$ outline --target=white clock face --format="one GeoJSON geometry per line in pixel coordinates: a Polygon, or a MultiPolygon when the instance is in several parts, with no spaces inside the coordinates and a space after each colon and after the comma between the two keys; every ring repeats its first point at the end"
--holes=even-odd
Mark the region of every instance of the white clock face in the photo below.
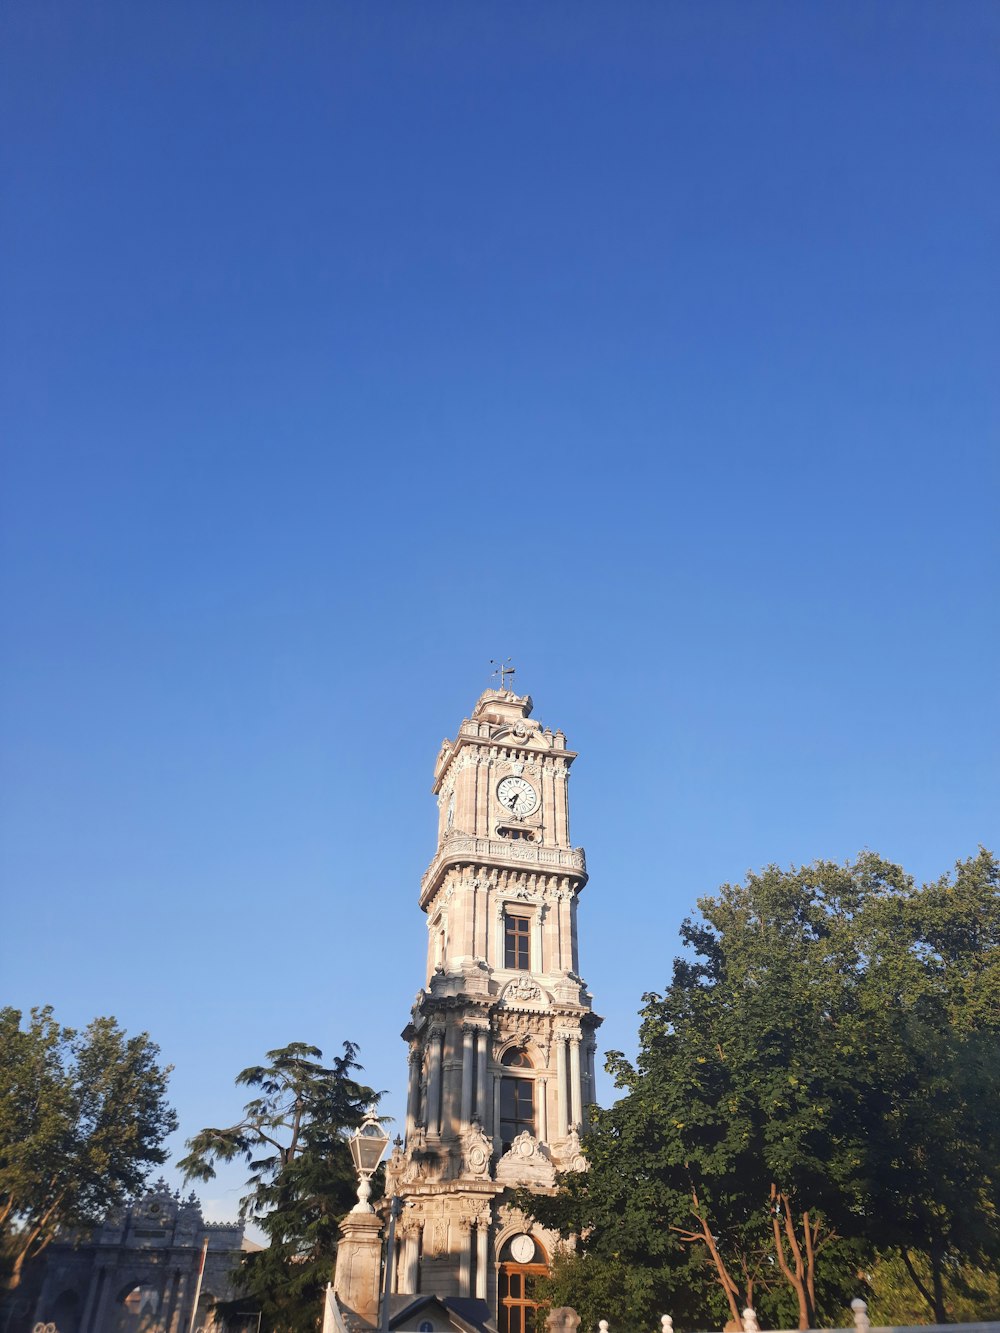
{"type": "Polygon", "coordinates": [[[534,1258],[535,1250],[535,1245],[531,1237],[524,1233],[515,1237],[511,1243],[511,1255],[516,1263],[528,1263],[534,1258]]]}
{"type": "Polygon", "coordinates": [[[502,806],[517,817],[523,817],[531,813],[537,808],[539,801],[536,791],[526,779],[518,776],[506,776],[497,786],[497,796],[502,806]]]}

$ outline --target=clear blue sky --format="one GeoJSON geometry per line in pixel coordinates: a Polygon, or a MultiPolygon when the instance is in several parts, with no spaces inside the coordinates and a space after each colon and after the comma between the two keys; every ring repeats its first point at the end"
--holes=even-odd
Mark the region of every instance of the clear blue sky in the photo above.
{"type": "MultiPolygon", "coordinates": [[[[931,879],[998,835],[998,461],[1000,10],[975,0],[958,3],[295,3],[10,0],[0,17],[2,495],[3,999],[22,1007],[48,1002],[71,1024],[105,1012],[161,1042],[185,1136],[236,1112],[235,1072],[286,1041],[360,1042],[368,1076],[399,1115],[406,1067],[400,1032],[422,977],[425,931],[416,893],[434,844],[433,759],[486,684],[489,658],[511,654],[537,714],[580,750],[573,791],[575,839],[587,848],[592,876],[581,911],[582,959],[609,1046],[633,1048],[641,992],[667,980],[679,922],[700,896],[762,864],[846,858],[867,845],[931,879]]],[[[237,1175],[203,1191],[217,1216],[235,1212],[237,1175]]]]}

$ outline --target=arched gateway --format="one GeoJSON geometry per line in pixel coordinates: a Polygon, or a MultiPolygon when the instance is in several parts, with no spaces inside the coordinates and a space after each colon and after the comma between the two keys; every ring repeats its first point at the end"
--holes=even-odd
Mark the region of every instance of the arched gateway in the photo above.
{"type": "Polygon", "coordinates": [[[495,1313],[500,1333],[524,1333],[531,1305],[531,1283],[544,1271],[556,1240],[498,1201],[508,1186],[551,1190],[557,1170],[581,1166],[579,1137],[593,1089],[597,1018],[579,968],[576,903],[587,880],[584,852],[570,843],[568,777],[574,758],[563,735],[531,719],[532,701],[506,690],[487,690],[438,757],[433,780],[439,811],[436,852],[422,881],[419,902],[428,919],[427,971],[403,1036],[410,1050],[405,1144],[397,1146],[388,1165],[387,1191],[406,1200],[396,1230],[389,1280],[395,1293],[483,1299],[495,1313]]]}
{"type": "MultiPolygon", "coordinates": [[[[187,1333],[192,1326],[208,1330],[216,1326],[211,1313],[215,1297],[232,1298],[232,1274],[246,1248],[260,1248],[245,1240],[242,1223],[220,1224],[204,1222],[199,1202],[193,1194],[183,1200],[161,1179],[140,1197],[114,1211],[92,1233],[60,1237],[49,1246],[38,1263],[43,1276],[30,1325],[54,1326],[56,1333],[187,1333]]],[[[226,1333],[244,1333],[257,1323],[238,1319],[231,1322],[226,1333]]]]}

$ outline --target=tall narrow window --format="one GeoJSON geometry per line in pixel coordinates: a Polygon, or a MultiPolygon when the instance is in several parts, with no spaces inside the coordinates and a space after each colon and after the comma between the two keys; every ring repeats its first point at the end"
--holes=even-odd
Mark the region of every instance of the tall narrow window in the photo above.
{"type": "Polygon", "coordinates": [[[529,945],[530,918],[507,915],[505,919],[505,968],[523,970],[530,970],[529,945]]]}
{"type": "MultiPolygon", "coordinates": [[[[506,1074],[501,1078],[500,1091],[500,1135],[503,1151],[507,1151],[517,1136],[524,1131],[535,1134],[534,1083],[531,1078],[510,1076],[506,1074]]],[[[506,1051],[500,1063],[506,1068],[529,1070],[532,1063],[523,1050],[506,1051]]]]}

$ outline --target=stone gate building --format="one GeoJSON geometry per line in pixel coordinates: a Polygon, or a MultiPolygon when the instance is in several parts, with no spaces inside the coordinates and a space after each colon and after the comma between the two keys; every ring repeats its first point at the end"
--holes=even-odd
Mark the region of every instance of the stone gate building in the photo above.
{"type": "MultiPolygon", "coordinates": [[[[214,1328],[213,1303],[233,1296],[231,1276],[247,1246],[242,1224],[206,1224],[195,1195],[183,1200],[161,1180],[141,1198],[112,1214],[89,1235],[55,1240],[43,1253],[41,1283],[31,1324],[54,1325],[58,1333],[188,1333],[192,1329],[214,1328]]],[[[229,1326],[229,1333],[244,1333],[238,1320],[229,1326]]],[[[248,1327],[256,1328],[256,1314],[248,1327]]]]}

